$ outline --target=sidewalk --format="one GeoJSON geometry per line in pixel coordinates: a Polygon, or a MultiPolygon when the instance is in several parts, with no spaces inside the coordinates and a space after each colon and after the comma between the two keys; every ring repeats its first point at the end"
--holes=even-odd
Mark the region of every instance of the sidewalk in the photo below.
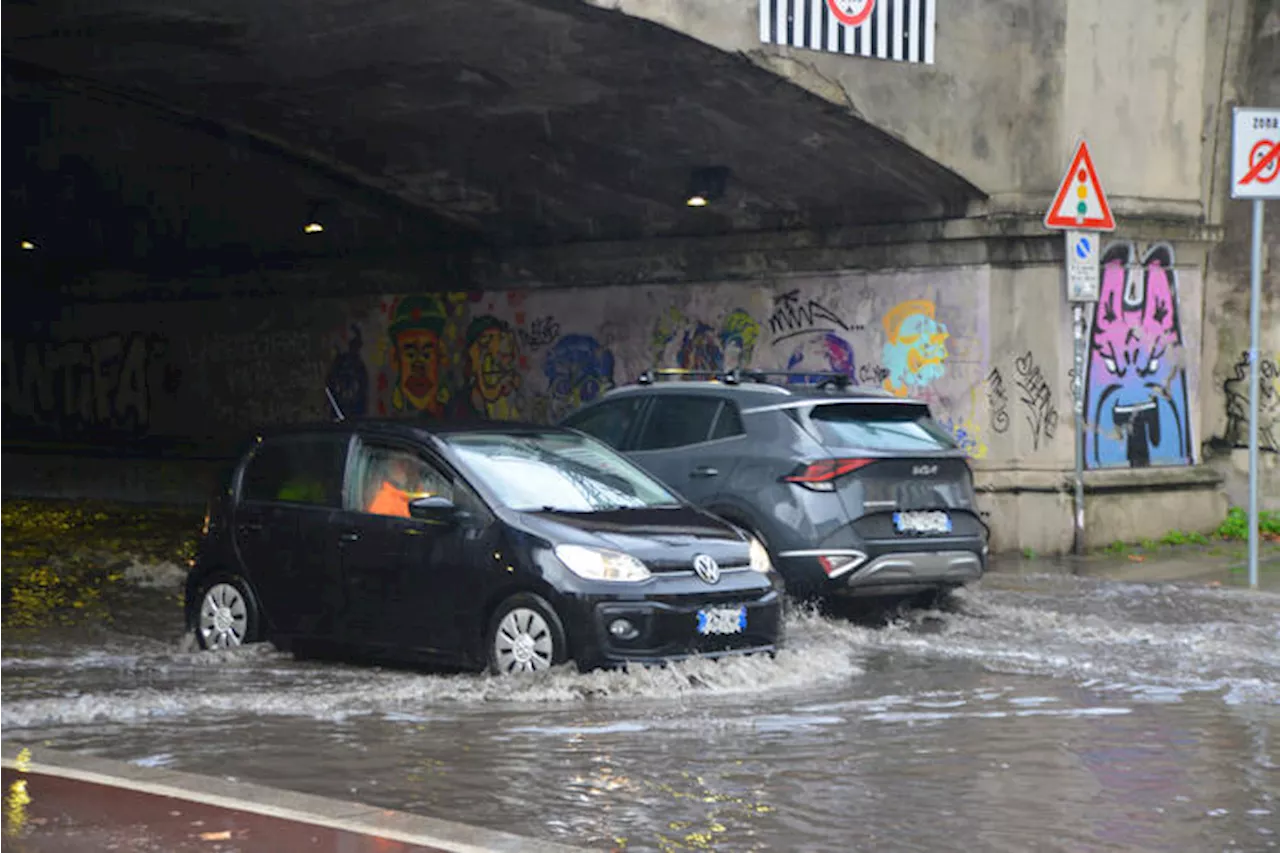
{"type": "Polygon", "coordinates": [[[39,747],[24,750],[17,744],[6,742],[0,746],[0,773],[5,793],[4,850],[22,853],[87,853],[114,849],[142,853],[291,853],[296,850],[323,853],[572,853],[574,848],[452,822],[211,777],[135,765],[39,747]]]}
{"type": "MultiPolygon", "coordinates": [[[[1134,547],[1122,553],[1096,552],[1081,557],[1000,555],[992,558],[990,572],[1002,574],[1061,574],[1137,583],[1192,582],[1248,589],[1247,550],[1245,544],[1232,542],[1207,545],[1189,545],[1167,546],[1149,550],[1134,547]]],[[[1280,543],[1263,541],[1259,550],[1259,590],[1280,592],[1280,543]]]]}

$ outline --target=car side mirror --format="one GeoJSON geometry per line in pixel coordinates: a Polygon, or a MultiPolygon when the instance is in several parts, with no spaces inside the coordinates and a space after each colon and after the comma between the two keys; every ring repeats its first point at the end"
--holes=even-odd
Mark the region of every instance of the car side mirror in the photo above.
{"type": "Polygon", "coordinates": [[[438,494],[414,499],[409,502],[409,510],[411,518],[438,524],[462,524],[471,518],[471,514],[448,499],[438,494]]]}

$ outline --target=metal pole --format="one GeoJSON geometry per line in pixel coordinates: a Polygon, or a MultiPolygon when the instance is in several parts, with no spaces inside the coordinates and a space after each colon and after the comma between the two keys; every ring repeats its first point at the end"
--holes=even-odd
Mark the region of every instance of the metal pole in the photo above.
{"type": "Polygon", "coordinates": [[[1083,416],[1084,354],[1085,341],[1084,334],[1085,319],[1083,305],[1076,301],[1073,305],[1074,367],[1073,387],[1075,428],[1074,510],[1073,553],[1082,556],[1085,552],[1083,475],[1084,459],[1084,420],[1083,416]]]}
{"type": "Polygon", "coordinates": [[[1249,443],[1249,580],[1251,589],[1258,589],[1259,525],[1258,486],[1258,417],[1260,386],[1260,337],[1262,241],[1264,211],[1262,199],[1253,199],[1251,271],[1250,345],[1249,358],[1250,362],[1249,443]]]}

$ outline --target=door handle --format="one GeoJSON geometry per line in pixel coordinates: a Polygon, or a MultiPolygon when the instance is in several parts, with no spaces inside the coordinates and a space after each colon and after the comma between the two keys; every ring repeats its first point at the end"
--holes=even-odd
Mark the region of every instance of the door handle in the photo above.
{"type": "Polygon", "coordinates": [[[718,469],[708,466],[700,466],[693,469],[690,474],[690,478],[709,478],[718,476],[718,469]]]}
{"type": "Polygon", "coordinates": [[[360,538],[360,534],[357,532],[349,531],[339,534],[339,539],[341,543],[357,542],[360,538]]]}

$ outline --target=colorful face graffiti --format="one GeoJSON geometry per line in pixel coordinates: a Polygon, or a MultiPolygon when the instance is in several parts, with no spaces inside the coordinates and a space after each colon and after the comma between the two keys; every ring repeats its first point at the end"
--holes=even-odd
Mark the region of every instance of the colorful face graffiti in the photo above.
{"type": "Polygon", "coordinates": [[[334,396],[343,414],[347,416],[363,416],[366,411],[368,396],[368,373],[361,354],[362,336],[360,328],[353,324],[346,352],[337,351],[326,380],[328,389],[334,396]]]}
{"type": "Polygon", "coordinates": [[[519,386],[521,379],[518,369],[518,352],[516,336],[508,324],[489,314],[473,319],[467,330],[467,376],[471,391],[470,402],[474,413],[493,418],[515,418],[509,399],[519,386]]]}
{"type": "Polygon", "coordinates": [[[723,357],[714,328],[704,323],[698,321],[692,330],[686,330],[677,357],[678,367],[688,370],[713,371],[722,370],[723,357]]]}
{"type": "Polygon", "coordinates": [[[442,381],[442,372],[447,363],[443,342],[446,314],[440,300],[433,296],[409,296],[399,300],[393,308],[388,333],[391,345],[391,359],[397,370],[396,388],[392,399],[397,410],[410,410],[438,416],[443,414],[449,395],[442,381]]]}
{"type": "Polygon", "coordinates": [[[724,369],[728,370],[744,368],[750,366],[753,353],[761,332],[759,323],[745,310],[735,309],[726,316],[720,330],[721,363],[724,369]]]}
{"type": "Polygon", "coordinates": [[[949,336],[946,327],[936,320],[934,302],[927,300],[912,300],[898,304],[885,315],[883,322],[887,337],[882,354],[883,365],[890,375],[883,382],[884,388],[898,396],[905,396],[917,392],[945,375],[944,364],[949,355],[945,342],[949,336]]]}
{"type": "Polygon", "coordinates": [[[564,336],[548,351],[544,367],[549,393],[555,402],[557,410],[566,412],[593,400],[605,391],[613,387],[614,355],[593,338],[586,335],[574,334],[564,336]]]}
{"type": "MultiPolygon", "coordinates": [[[[824,373],[838,373],[849,377],[856,382],[857,375],[855,354],[852,345],[844,338],[837,334],[828,332],[813,337],[795,349],[789,358],[786,369],[793,372],[802,365],[821,365],[810,368],[824,373]]],[[[816,373],[797,380],[811,385],[826,378],[816,373]]]]}
{"type": "Polygon", "coordinates": [[[1094,316],[1086,378],[1086,417],[1091,421],[1084,435],[1086,463],[1090,468],[1190,464],[1190,431],[1185,372],[1182,367],[1182,341],[1178,318],[1176,276],[1172,246],[1161,244],[1151,247],[1138,267],[1133,263],[1138,249],[1130,242],[1109,245],[1102,257],[1101,289],[1094,316]]]}

